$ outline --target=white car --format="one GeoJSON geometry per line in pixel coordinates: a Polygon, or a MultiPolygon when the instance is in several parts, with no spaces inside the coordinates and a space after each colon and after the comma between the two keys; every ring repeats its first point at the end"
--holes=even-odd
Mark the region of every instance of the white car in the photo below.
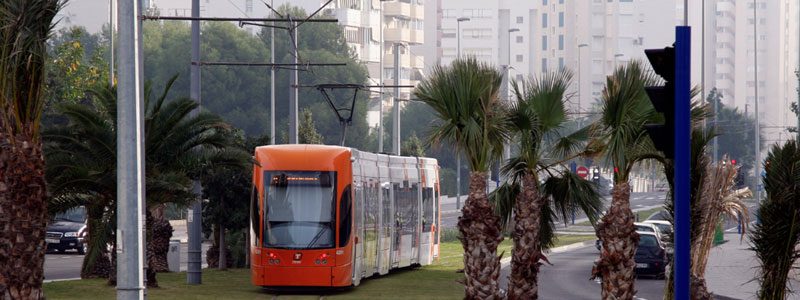
{"type": "Polygon", "coordinates": [[[658,228],[662,234],[662,240],[667,246],[671,246],[674,232],[672,223],[668,221],[660,220],[649,220],[642,222],[645,223],[652,224],[658,228]]]}
{"type": "Polygon", "coordinates": [[[663,241],[662,232],[657,226],[651,223],[639,222],[635,222],[634,225],[636,229],[637,232],[650,232],[654,233],[659,240],[659,241],[663,241]]]}

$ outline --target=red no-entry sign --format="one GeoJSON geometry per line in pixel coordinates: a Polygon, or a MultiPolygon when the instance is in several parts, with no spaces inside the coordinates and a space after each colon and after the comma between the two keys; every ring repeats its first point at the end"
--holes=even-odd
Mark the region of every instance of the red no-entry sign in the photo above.
{"type": "Polygon", "coordinates": [[[585,166],[579,166],[576,170],[576,174],[582,178],[585,179],[588,177],[589,171],[585,166]]]}

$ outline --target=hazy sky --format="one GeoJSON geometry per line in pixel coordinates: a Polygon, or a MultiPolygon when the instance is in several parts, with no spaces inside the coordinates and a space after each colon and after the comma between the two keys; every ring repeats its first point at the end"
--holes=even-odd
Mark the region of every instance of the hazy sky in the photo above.
{"type": "MultiPolygon", "coordinates": [[[[57,27],[70,26],[85,26],[89,32],[95,32],[99,31],[102,25],[108,23],[109,17],[109,0],[70,0],[56,19],[61,19],[57,27]]],[[[313,11],[321,5],[320,0],[273,0],[276,7],[287,2],[304,8],[308,11],[313,11]]],[[[151,0],[163,7],[190,7],[191,0],[151,0]]],[[[201,5],[209,1],[232,2],[236,3],[240,5],[241,0],[200,0],[201,5]]],[[[261,9],[266,10],[260,2],[262,0],[254,0],[254,8],[257,10],[261,9]]],[[[240,17],[238,16],[229,16],[232,17],[240,17]]]]}

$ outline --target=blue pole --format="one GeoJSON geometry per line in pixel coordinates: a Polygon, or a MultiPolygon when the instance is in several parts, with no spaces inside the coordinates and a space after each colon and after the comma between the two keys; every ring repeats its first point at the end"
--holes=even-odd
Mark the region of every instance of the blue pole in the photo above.
{"type": "Polygon", "coordinates": [[[675,211],[675,238],[674,291],[676,300],[688,300],[690,285],[690,190],[690,143],[691,136],[690,119],[690,50],[691,26],[676,26],[675,56],[675,146],[675,179],[675,195],[674,199],[675,211]]]}

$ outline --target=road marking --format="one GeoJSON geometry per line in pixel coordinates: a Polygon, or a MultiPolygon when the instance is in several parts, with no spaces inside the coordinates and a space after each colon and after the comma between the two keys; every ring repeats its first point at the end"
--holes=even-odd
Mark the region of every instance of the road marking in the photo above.
{"type": "Polygon", "coordinates": [[[75,278],[70,278],[60,279],[44,280],[43,283],[55,282],[64,281],[68,281],[81,280],[80,276],[75,278]]]}

